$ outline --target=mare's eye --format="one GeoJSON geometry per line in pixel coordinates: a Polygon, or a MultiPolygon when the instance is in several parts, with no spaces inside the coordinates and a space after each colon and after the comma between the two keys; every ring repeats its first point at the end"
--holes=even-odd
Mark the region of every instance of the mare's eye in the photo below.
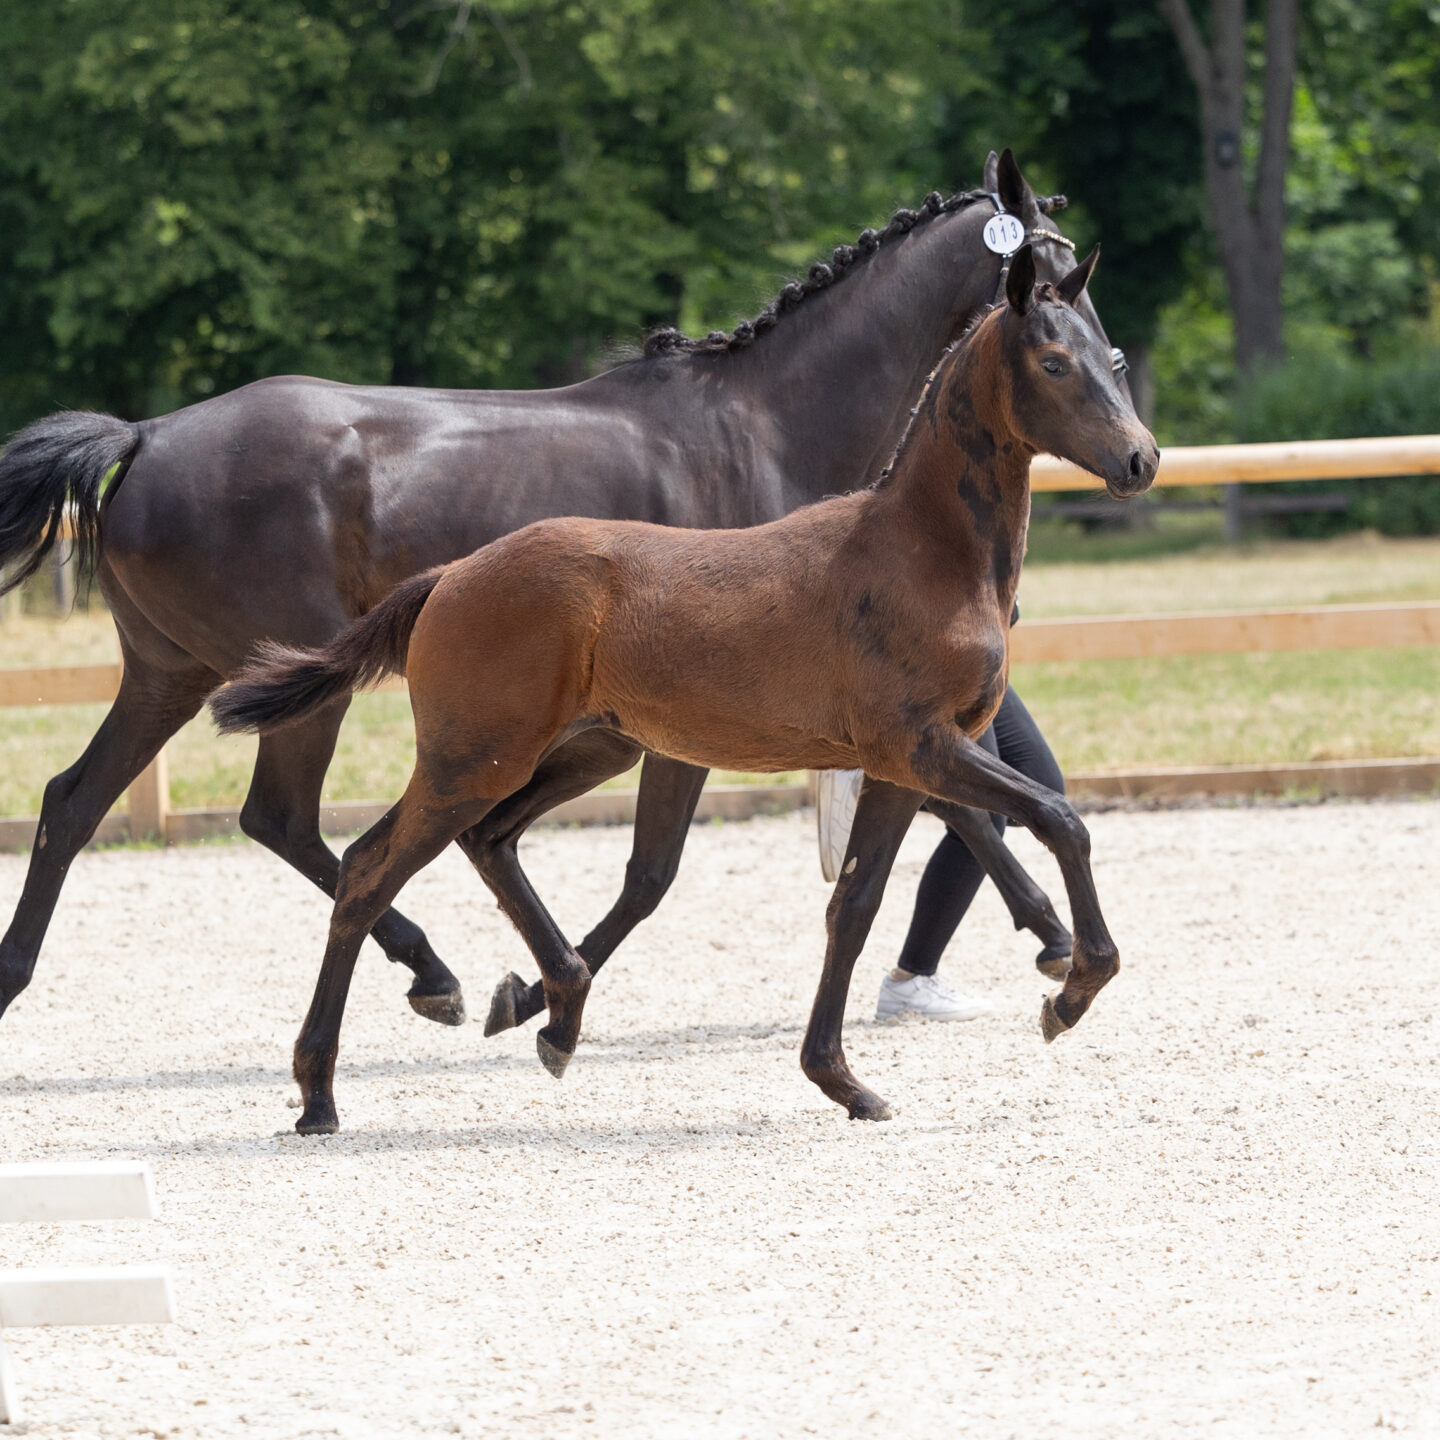
{"type": "Polygon", "coordinates": [[[1042,368],[1049,374],[1056,376],[1066,373],[1064,362],[1054,356],[1044,358],[1041,362],[1042,368]]]}

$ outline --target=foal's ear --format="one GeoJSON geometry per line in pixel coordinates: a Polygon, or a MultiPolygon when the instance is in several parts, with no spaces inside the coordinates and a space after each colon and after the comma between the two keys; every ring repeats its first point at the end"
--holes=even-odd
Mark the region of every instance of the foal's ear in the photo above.
{"type": "Polygon", "coordinates": [[[1028,313],[1032,305],[1036,274],[1033,247],[1027,243],[1017,251],[1011,260],[1006,281],[1006,295],[1010,306],[1022,316],[1028,313]]]}
{"type": "Polygon", "coordinates": [[[998,193],[1002,202],[1010,213],[1024,218],[1029,212],[1027,207],[1035,207],[1034,195],[1023,176],[1010,148],[1006,147],[999,158],[996,169],[996,183],[989,187],[998,193]]]}
{"type": "Polygon", "coordinates": [[[995,193],[998,189],[998,173],[999,157],[993,149],[988,154],[984,167],[982,183],[982,188],[989,193],[995,193]]]}
{"type": "Polygon", "coordinates": [[[1088,256],[1056,284],[1056,290],[1062,299],[1073,306],[1086,289],[1098,261],[1101,246],[1097,243],[1088,256]]]}

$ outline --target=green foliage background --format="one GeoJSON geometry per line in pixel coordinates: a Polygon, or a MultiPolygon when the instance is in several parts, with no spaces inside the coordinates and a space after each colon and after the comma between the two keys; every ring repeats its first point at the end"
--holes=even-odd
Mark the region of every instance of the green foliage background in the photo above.
{"type": "MultiPolygon", "coordinates": [[[[1105,243],[1096,296],[1119,344],[1151,348],[1162,442],[1440,427],[1432,402],[1440,354],[1434,302],[1440,280],[1440,120],[1432,102],[1440,60],[1440,5],[1433,0],[1307,0],[1293,141],[1286,293],[1291,361],[1236,404],[1225,293],[1203,225],[1194,96],[1152,0],[705,0],[50,0],[0,0],[0,426],[7,430],[59,405],[93,405],[131,416],[158,413],[269,374],[298,371],[352,381],[522,387],[578,379],[655,323],[727,327],[835,243],[931,190],[976,185],[987,149],[1012,144],[1038,188],[1071,194],[1070,231],[1105,243]]],[[[1425,529],[1440,526],[1434,495],[1365,512],[1366,523],[1425,529]]]]}

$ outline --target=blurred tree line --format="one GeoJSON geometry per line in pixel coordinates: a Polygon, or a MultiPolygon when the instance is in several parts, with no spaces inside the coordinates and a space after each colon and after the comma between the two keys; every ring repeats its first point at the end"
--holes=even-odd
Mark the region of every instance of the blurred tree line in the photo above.
{"type": "MultiPolygon", "coordinates": [[[[522,387],[579,379],[650,325],[727,326],[830,247],[929,191],[977,186],[986,150],[1011,144],[1036,187],[1071,195],[1066,227],[1083,243],[1104,238],[1096,295],[1112,335],[1136,360],[1136,381],[1165,441],[1440,428],[1440,237],[1431,220],[1440,194],[1440,5],[1433,0],[1299,0],[1283,236],[1284,353],[1236,385],[1234,318],[1207,205],[1201,108],[1170,0],[531,0],[0,0],[0,428],[63,405],[101,406],[131,417],[161,412],[268,374],[301,371],[355,382],[522,387]]],[[[1238,163],[1254,171],[1265,117],[1266,6],[1188,0],[1198,38],[1216,46],[1225,4],[1241,21],[1238,163]]],[[[1393,528],[1440,528],[1424,495],[1379,521],[1393,528]]]]}

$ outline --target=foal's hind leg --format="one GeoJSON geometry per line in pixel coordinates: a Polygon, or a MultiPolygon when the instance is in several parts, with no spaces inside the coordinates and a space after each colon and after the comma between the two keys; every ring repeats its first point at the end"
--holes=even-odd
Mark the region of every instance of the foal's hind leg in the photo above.
{"type": "Polygon", "coordinates": [[[24,887],[11,924],[0,944],[0,1016],[30,981],[42,943],[70,865],[114,803],[175,732],[196,713],[218,677],[201,665],[175,672],[149,667],[127,650],[120,689],[113,706],[78,762],[48,782],[24,887]]]}
{"type": "Polygon", "coordinates": [[[591,983],[591,974],[583,959],[572,948],[535,893],[512,845],[501,844],[472,857],[486,882],[532,952],[542,972],[544,992],[550,1015],[549,1023],[536,1035],[536,1047],[540,1060],[556,1079],[562,1078],[578,1043],[584,1003],[591,983]]]}
{"type": "MultiPolygon", "coordinates": [[[[625,872],[624,888],[611,910],[576,948],[594,976],[633,929],[654,911],[676,876],[683,846],[708,770],[646,753],[637,800],[632,853],[625,872]]],[[[523,1023],[546,1007],[542,981],[529,985],[512,972],[496,987],[485,1032],[488,1036],[523,1023]]],[[[609,777],[602,774],[582,785],[583,773],[578,771],[538,771],[532,783],[511,800],[526,803],[525,817],[514,833],[514,840],[547,809],[609,777]]],[[[568,755],[581,741],[571,741],[546,762],[574,763],[568,755]]],[[[632,759],[608,773],[621,773],[639,752],[632,742],[624,740],[632,759]]],[[[491,819],[499,819],[499,806],[480,828],[489,831],[491,819]]],[[[606,732],[595,731],[580,739],[587,741],[606,732]]]]}
{"type": "Polygon", "coordinates": [[[823,971],[802,1049],[802,1069],[830,1099],[846,1108],[851,1119],[885,1120],[893,1113],[885,1101],[861,1084],[850,1070],[842,1046],[843,1017],[853,970],[877,913],[894,860],[923,796],[916,792],[867,778],[858,801],[844,865],[827,910],[827,947],[823,971]]]}
{"type": "Polygon", "coordinates": [[[389,812],[347,850],[341,863],[327,946],[312,1002],[294,1048],[294,1075],[301,1089],[304,1110],[295,1127],[301,1134],[330,1133],[339,1128],[332,1086],[343,1012],[356,960],[366,935],[409,878],[438,855],[468,825],[474,823],[492,802],[484,799],[453,805],[439,803],[413,778],[405,794],[389,812]]]}
{"type": "MultiPolygon", "coordinates": [[[[297,725],[261,737],[252,783],[239,819],[244,833],[273,851],[333,899],[341,864],[322,838],[319,826],[319,809],[325,773],[332,758],[339,729],[349,704],[347,698],[297,725]]],[[[415,975],[407,996],[412,1009],[425,1018],[448,1025],[461,1025],[466,1017],[460,982],[435,954],[422,930],[398,911],[388,908],[374,923],[370,931],[390,960],[404,965],[415,975]]]]}
{"type": "MultiPolygon", "coordinates": [[[[492,853],[504,846],[514,853],[523,834],[548,811],[631,767],[642,751],[635,742],[615,732],[597,729],[576,736],[544,758],[526,785],[500,802],[456,842],[490,886],[504,883],[508,874],[494,866],[492,853]]],[[[496,986],[484,1029],[488,1037],[523,1023],[547,1008],[542,979],[531,984],[512,971],[496,986]]]]}
{"type": "Polygon", "coordinates": [[[1049,978],[1062,980],[1069,971],[1073,938],[1058,916],[1049,898],[1018,861],[985,812],[931,798],[925,806],[964,842],[995,884],[1018,930],[1027,928],[1041,941],[1043,948],[1035,962],[1038,970],[1049,978]]]}

